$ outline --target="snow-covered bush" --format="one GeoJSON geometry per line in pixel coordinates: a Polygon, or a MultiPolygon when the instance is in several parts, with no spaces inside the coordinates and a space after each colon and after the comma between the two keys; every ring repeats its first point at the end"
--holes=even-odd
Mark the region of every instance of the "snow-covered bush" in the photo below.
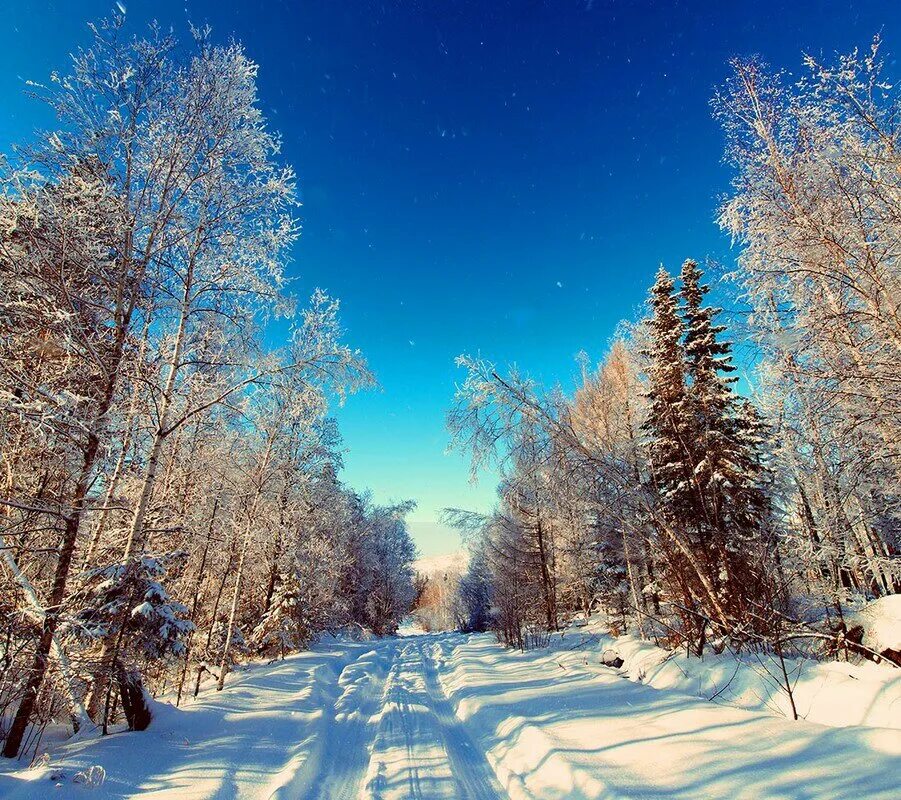
{"type": "Polygon", "coordinates": [[[145,554],[127,561],[88,570],[80,578],[80,586],[77,596],[81,606],[73,614],[65,631],[87,643],[118,639],[118,658],[123,659],[128,652],[134,661],[176,657],[184,653],[184,641],[195,625],[187,618],[188,610],[185,605],[172,599],[162,582],[168,572],[182,567],[186,559],[184,550],[156,556],[145,554]]]}
{"type": "Polygon", "coordinates": [[[269,607],[252,633],[250,639],[253,649],[260,654],[277,654],[282,657],[287,653],[301,648],[309,644],[314,635],[316,628],[310,619],[305,619],[303,603],[303,588],[294,571],[280,576],[269,607]]]}

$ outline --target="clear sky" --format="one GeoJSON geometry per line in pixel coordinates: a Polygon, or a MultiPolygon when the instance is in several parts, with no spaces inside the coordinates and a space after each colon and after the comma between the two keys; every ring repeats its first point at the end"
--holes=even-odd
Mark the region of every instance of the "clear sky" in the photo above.
{"type": "MultiPolygon", "coordinates": [[[[210,24],[218,38],[237,37],[260,66],[260,96],[273,126],[284,135],[284,158],[298,170],[305,228],[289,269],[301,294],[320,286],[341,298],[350,342],[365,351],[383,390],[351,398],[338,415],[348,451],[343,479],[357,488],[370,487],[378,501],[412,498],[420,503],[411,525],[423,555],[457,549],[457,534],[441,527],[436,516],[445,505],[487,510],[492,504],[493,482],[469,485],[467,465],[459,455],[447,455],[444,421],[459,375],[452,360],[462,352],[477,352],[503,364],[513,362],[542,380],[571,384],[579,350],[601,357],[618,320],[634,316],[661,261],[674,269],[688,256],[728,261],[735,255],[713,222],[717,199],[728,187],[729,171],[721,162],[722,137],[708,110],[712,90],[726,77],[728,57],[755,53],[798,74],[803,51],[827,55],[867,44],[881,30],[888,53],[901,53],[901,2],[612,2],[603,0],[363,2],[281,2],[121,0],[127,19],[137,32],[151,17],[185,35],[189,21],[210,24]]],[[[50,123],[45,110],[24,95],[24,79],[43,81],[52,69],[66,69],[68,52],[89,40],[85,23],[113,12],[115,2],[4,0],[0,6],[0,151],[50,123]]]]}

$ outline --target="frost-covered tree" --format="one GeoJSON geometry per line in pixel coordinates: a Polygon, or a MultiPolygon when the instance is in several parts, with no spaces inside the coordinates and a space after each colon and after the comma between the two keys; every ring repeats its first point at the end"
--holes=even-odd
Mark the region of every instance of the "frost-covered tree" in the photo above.
{"type": "Polygon", "coordinates": [[[133,728],[143,703],[140,683],[155,692],[176,681],[181,696],[191,664],[203,675],[249,651],[235,645],[269,614],[292,573],[299,580],[304,638],[360,618],[352,542],[366,527],[366,514],[349,489],[322,479],[327,465],[341,465],[328,405],[372,381],[359,354],[344,344],[335,301],[318,292],[300,313],[282,281],[282,269],[295,234],[293,172],[279,160],[279,139],[267,127],[256,93],[256,68],[237,43],[217,45],[208,30],[194,30],[187,48],[152,26],[145,36],[131,37],[122,18],[92,27],[93,42],[74,56],[72,70],[39,89],[58,116],[60,127],[0,166],[0,465],[2,472],[0,592],[17,610],[2,617],[9,659],[0,687],[7,719],[4,755],[20,754],[29,725],[69,705],[73,720],[85,725],[84,702],[93,721],[104,728],[124,710],[133,728]],[[182,564],[157,582],[169,601],[145,588],[147,616],[134,615],[128,601],[152,554],[184,552],[182,564]],[[264,330],[274,313],[299,317],[282,348],[264,330]],[[184,622],[176,647],[162,646],[173,629],[159,621],[166,608],[184,622]]]}
{"type": "Polygon", "coordinates": [[[368,580],[368,588],[365,606],[365,617],[367,625],[377,634],[394,633],[402,620],[411,610],[415,597],[413,562],[416,556],[416,549],[407,529],[404,517],[416,506],[409,502],[395,506],[373,508],[368,514],[366,547],[364,556],[368,580]]]}
{"type": "Polygon", "coordinates": [[[293,234],[293,222],[284,210],[291,197],[291,173],[270,161],[276,147],[257,108],[254,84],[255,68],[236,45],[224,48],[211,45],[206,32],[197,32],[194,50],[184,64],[174,52],[174,40],[153,29],[143,40],[123,37],[121,20],[94,27],[95,45],[76,54],[71,75],[55,76],[45,96],[63,124],[40,149],[23,154],[24,167],[12,175],[15,202],[28,191],[17,191],[26,176],[54,184],[77,164],[81,179],[101,192],[113,209],[114,221],[90,266],[106,268],[108,274],[93,285],[103,295],[88,305],[89,296],[76,293],[67,249],[57,263],[67,290],[59,297],[61,313],[72,307],[98,309],[108,314],[101,348],[82,336],[84,363],[94,365],[98,379],[82,430],[81,459],[73,472],[59,548],[44,635],[37,647],[31,677],[5,746],[7,756],[17,751],[44,673],[90,491],[101,459],[112,438],[109,424],[124,378],[126,352],[142,316],[151,324],[143,326],[163,356],[163,390],[156,399],[159,416],[124,556],[142,551],[141,532],[151,485],[160,458],[158,443],[172,425],[169,414],[176,377],[185,364],[193,363],[185,349],[189,310],[203,306],[214,320],[226,319],[236,306],[223,301],[230,296],[241,305],[254,287],[243,276],[261,276],[255,287],[273,286],[283,248],[293,234]],[[235,240],[246,236],[259,245],[238,251],[235,240]],[[258,226],[264,204],[269,225],[258,226]],[[171,278],[187,280],[178,287],[171,278]]]}
{"type": "MultiPolygon", "coordinates": [[[[449,416],[452,445],[470,454],[474,477],[486,465],[499,470],[498,509],[484,516],[455,512],[448,519],[468,530],[483,550],[493,603],[491,624],[506,643],[522,647],[529,626],[553,627],[545,613],[550,597],[562,618],[601,609],[626,625],[701,653],[710,636],[714,647],[782,647],[787,625],[794,641],[847,633],[842,617],[847,603],[898,591],[901,542],[897,390],[899,278],[899,186],[898,93],[887,78],[878,38],[869,51],[842,57],[832,66],[807,57],[808,75],[792,85],[757,61],[734,61],[734,75],[713,102],[728,138],[727,158],[736,168],[734,191],[723,207],[720,221],[741,247],[734,277],[752,314],[727,333],[695,261],[682,265],[681,286],[661,267],[651,292],[648,318],[628,328],[597,371],[583,366],[581,382],[572,398],[559,388],[546,390],[514,369],[503,373],[487,360],[462,356],[457,361],[467,372],[449,416]],[[729,334],[742,332],[752,346],[747,385],[737,383],[729,334]],[[543,545],[535,547],[539,518],[543,545]]],[[[735,285],[722,281],[716,289],[727,297],[735,285]]]]}
{"type": "Polygon", "coordinates": [[[878,36],[867,50],[853,52],[830,65],[806,56],[806,74],[795,83],[756,60],[734,60],[732,77],[714,99],[714,109],[727,134],[727,157],[736,169],[733,194],[722,207],[720,221],[742,247],[735,278],[752,308],[749,331],[760,349],[759,390],[770,418],[779,422],[777,455],[791,527],[805,532],[791,537],[790,547],[808,549],[815,568],[799,572],[839,607],[852,594],[879,595],[898,591],[899,513],[901,494],[899,450],[897,368],[901,339],[897,309],[901,295],[901,272],[896,245],[901,227],[899,208],[898,90],[887,76],[878,36]]]}
{"type": "Polygon", "coordinates": [[[0,213],[4,218],[0,240],[0,336],[4,445],[0,450],[5,475],[3,520],[9,534],[19,534],[19,567],[30,569],[22,559],[32,547],[48,546],[56,551],[51,585],[41,604],[47,608],[40,637],[35,644],[29,678],[4,753],[15,756],[47,667],[72,567],[77,537],[86,512],[112,413],[115,384],[128,369],[131,343],[122,324],[123,304],[137,304],[142,292],[125,272],[115,256],[123,207],[95,160],[84,159],[64,171],[56,184],[33,172],[12,172],[5,175],[6,193],[0,201],[0,213]],[[57,534],[48,541],[32,532],[49,530],[57,534]]]}
{"type": "Polygon", "coordinates": [[[656,584],[657,572],[649,515],[642,510],[646,497],[650,471],[643,440],[642,423],[646,418],[648,401],[642,374],[642,356],[633,331],[626,328],[620,334],[595,372],[583,369],[582,382],[574,396],[569,414],[575,434],[597,458],[614,457],[622,466],[625,479],[615,483],[605,479],[588,465],[583,465],[578,480],[570,481],[571,490],[570,507],[582,506],[589,518],[579,520],[583,541],[576,540],[571,557],[577,560],[583,597],[582,606],[587,611],[600,588],[615,603],[618,565],[608,560],[611,571],[597,570],[598,547],[603,547],[609,555],[619,546],[628,581],[628,597],[625,601],[637,617],[639,631],[644,629],[643,615],[650,612],[659,613],[659,589],[656,584]],[[610,586],[601,588],[609,574],[610,586]],[[593,488],[589,493],[584,492],[587,485],[593,488]]]}
{"type": "MultiPolygon", "coordinates": [[[[476,465],[492,460],[502,471],[498,511],[476,524],[489,556],[496,624],[505,641],[520,646],[539,609],[545,631],[555,629],[559,616],[602,608],[628,626],[634,621],[641,633],[658,628],[662,612],[676,616],[687,639],[701,652],[711,623],[718,635],[735,637],[750,624],[768,565],[762,530],[768,522],[760,441],[762,429],[751,406],[735,395],[730,377],[729,345],[721,340],[722,329],[713,323],[717,311],[702,305],[706,291],[694,262],[686,262],[682,294],[665,270],[660,271],[651,294],[651,317],[635,330],[631,345],[617,344],[596,374],[583,374],[583,384],[570,402],[559,390],[545,394],[532,382],[517,375],[501,376],[491,364],[471,358],[459,360],[469,371],[449,420],[456,444],[470,450],[476,465]]],[[[465,515],[453,519],[468,525],[465,515]]]]}
{"type": "Polygon", "coordinates": [[[470,557],[467,569],[461,578],[459,584],[459,591],[463,613],[460,627],[463,632],[485,632],[492,623],[491,611],[492,605],[492,584],[484,542],[477,542],[470,550],[470,557]]]}

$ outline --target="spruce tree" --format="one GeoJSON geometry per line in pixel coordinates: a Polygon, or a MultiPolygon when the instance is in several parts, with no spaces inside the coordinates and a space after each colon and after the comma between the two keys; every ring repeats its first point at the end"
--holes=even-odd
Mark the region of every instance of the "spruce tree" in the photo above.
{"type": "Polygon", "coordinates": [[[649,455],[655,486],[662,499],[664,511],[672,521],[680,521],[691,506],[690,493],[690,455],[688,451],[686,404],[685,364],[682,341],[684,332],[684,325],[679,313],[674,281],[667,271],[661,266],[657,273],[650,300],[653,313],[649,323],[651,342],[644,354],[649,358],[648,377],[649,414],[642,428],[648,437],[649,455]]]}
{"type": "Polygon", "coordinates": [[[661,266],[651,293],[650,303],[653,311],[649,324],[651,341],[645,353],[648,358],[648,415],[643,428],[648,440],[648,454],[655,492],[659,499],[655,524],[664,534],[658,542],[666,554],[667,569],[663,576],[678,604],[685,629],[695,631],[696,640],[695,651],[700,657],[706,637],[706,616],[722,620],[723,615],[716,596],[715,571],[711,569],[708,546],[703,537],[706,531],[697,518],[698,506],[693,473],[697,451],[687,392],[685,351],[683,341],[685,330],[672,277],[661,266]]]}
{"type": "Polygon", "coordinates": [[[761,423],[752,405],[735,395],[731,343],[720,338],[727,328],[713,323],[721,309],[702,305],[710,287],[701,281],[703,273],[695,261],[687,260],[681,270],[683,313],[685,329],[684,347],[687,379],[685,402],[690,437],[696,457],[692,466],[694,500],[692,514],[717,563],[715,573],[725,600],[739,615],[746,606],[745,601],[758,586],[755,563],[759,555],[756,544],[767,508],[767,498],[763,486],[765,474],[761,457],[761,423]]]}
{"type": "Polygon", "coordinates": [[[257,653],[267,655],[276,654],[283,659],[285,653],[307,646],[311,637],[310,632],[304,624],[302,608],[303,589],[294,568],[280,574],[268,611],[263,616],[251,635],[252,644],[257,653]]]}

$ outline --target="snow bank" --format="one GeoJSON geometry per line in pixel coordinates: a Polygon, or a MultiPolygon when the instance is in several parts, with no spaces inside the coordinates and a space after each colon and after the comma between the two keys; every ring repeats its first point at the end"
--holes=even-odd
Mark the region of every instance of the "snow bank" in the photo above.
{"type": "Polygon", "coordinates": [[[40,800],[47,798],[177,798],[185,800],[232,797],[267,799],[298,796],[294,789],[305,782],[308,773],[317,769],[322,754],[319,744],[332,720],[326,713],[350,686],[338,684],[342,668],[368,649],[366,644],[330,640],[309,651],[269,665],[257,664],[232,674],[223,692],[205,689],[197,700],[179,709],[167,703],[154,703],[154,722],[146,731],[114,734],[103,738],[65,743],[51,751],[48,764],[38,769],[0,773],[0,796],[6,800],[40,800]],[[79,773],[86,775],[92,767],[101,767],[106,777],[99,787],[80,782],[79,773]]]}
{"type": "Polygon", "coordinates": [[[653,797],[684,798],[713,797],[750,798],[896,798],[901,758],[901,739],[895,730],[854,727],[836,729],[719,704],[688,695],[683,690],[689,677],[675,678],[667,664],[633,641],[617,641],[627,665],[632,658],[636,681],[627,672],[601,666],[601,654],[614,642],[598,639],[590,646],[567,650],[580,639],[568,635],[548,649],[521,653],[502,649],[489,635],[446,637],[437,643],[440,680],[457,714],[481,746],[507,792],[514,800],[653,797]],[[657,681],[658,689],[636,682],[641,673],[644,681],[657,681]]]}
{"type": "Polygon", "coordinates": [[[845,621],[849,631],[858,626],[862,629],[861,645],[879,654],[891,651],[901,655],[901,594],[880,598],[870,603],[854,613],[846,615],[845,621]]]}
{"type": "MultiPolygon", "coordinates": [[[[555,640],[553,645],[560,653],[561,664],[581,660],[586,666],[599,665],[604,652],[609,651],[623,659],[622,674],[632,680],[660,689],[674,690],[720,703],[792,718],[791,702],[782,684],[781,666],[775,657],[744,655],[740,659],[730,653],[718,655],[710,651],[701,659],[686,655],[684,651],[668,651],[633,636],[613,637],[606,633],[603,621],[593,620],[584,628],[574,629],[555,640]]],[[[794,701],[800,718],[832,727],[863,726],[901,729],[901,670],[889,664],[830,662],[786,658],[786,668],[793,687],[794,701]]]]}

